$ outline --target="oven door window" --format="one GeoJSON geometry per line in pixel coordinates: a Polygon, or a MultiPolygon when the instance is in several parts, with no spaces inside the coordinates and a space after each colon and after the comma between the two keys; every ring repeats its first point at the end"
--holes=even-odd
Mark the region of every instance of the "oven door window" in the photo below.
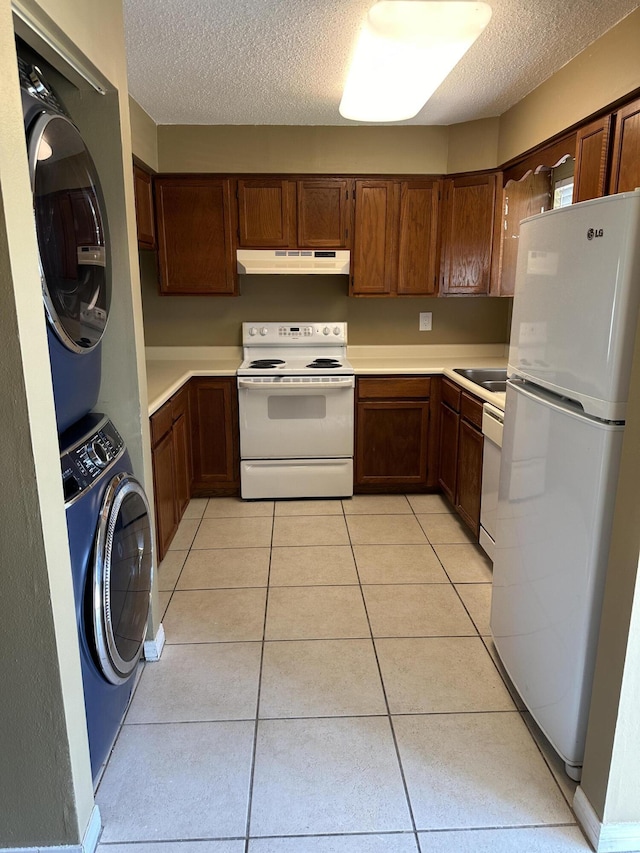
{"type": "Polygon", "coordinates": [[[319,395],[280,396],[276,394],[268,397],[268,419],[273,420],[310,420],[325,419],[327,415],[327,401],[325,396],[319,395]]]}

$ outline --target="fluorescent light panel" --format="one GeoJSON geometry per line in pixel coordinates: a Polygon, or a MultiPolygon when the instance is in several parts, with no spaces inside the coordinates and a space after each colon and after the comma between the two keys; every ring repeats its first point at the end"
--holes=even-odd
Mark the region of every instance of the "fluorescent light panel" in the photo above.
{"type": "Polygon", "coordinates": [[[357,121],[376,122],[402,121],[416,115],[484,29],[492,15],[488,3],[457,0],[442,3],[435,0],[380,0],[370,10],[359,38],[339,109],[341,116],[357,121]]]}

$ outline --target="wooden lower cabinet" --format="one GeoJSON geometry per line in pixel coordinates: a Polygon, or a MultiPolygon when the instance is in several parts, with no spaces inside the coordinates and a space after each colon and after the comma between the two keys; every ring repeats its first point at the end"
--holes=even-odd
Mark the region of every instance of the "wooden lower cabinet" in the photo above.
{"type": "Polygon", "coordinates": [[[159,562],[163,559],[176,532],[191,495],[191,451],[189,437],[189,415],[187,389],[183,388],[178,392],[153,415],[150,420],[155,507],[157,549],[159,562]]]}
{"type": "Polygon", "coordinates": [[[431,413],[431,379],[427,377],[372,377],[359,379],[357,383],[355,475],[355,490],[362,492],[371,492],[425,490],[435,485],[432,462],[434,442],[431,413]]]}
{"type": "Polygon", "coordinates": [[[459,431],[458,454],[457,491],[455,505],[459,514],[476,536],[479,534],[482,473],[483,437],[481,430],[461,418],[459,431]]]}
{"type": "Polygon", "coordinates": [[[191,432],[193,467],[192,496],[234,495],[239,493],[240,485],[239,460],[239,430],[236,379],[228,377],[212,377],[208,378],[194,378],[190,380],[191,432]]]}
{"type": "Polygon", "coordinates": [[[439,485],[462,519],[477,537],[479,532],[483,450],[482,419],[482,401],[462,390],[450,380],[442,378],[440,414],[439,485]]]}

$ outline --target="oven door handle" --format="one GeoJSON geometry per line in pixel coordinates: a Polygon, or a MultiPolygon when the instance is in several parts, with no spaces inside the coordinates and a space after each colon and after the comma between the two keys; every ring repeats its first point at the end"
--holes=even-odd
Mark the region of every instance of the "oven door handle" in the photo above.
{"type": "Polygon", "coordinates": [[[238,387],[253,390],[267,391],[282,390],[303,390],[307,391],[322,390],[328,391],[350,389],[354,387],[353,379],[350,378],[343,381],[323,382],[273,382],[253,381],[250,379],[238,379],[238,387]]]}

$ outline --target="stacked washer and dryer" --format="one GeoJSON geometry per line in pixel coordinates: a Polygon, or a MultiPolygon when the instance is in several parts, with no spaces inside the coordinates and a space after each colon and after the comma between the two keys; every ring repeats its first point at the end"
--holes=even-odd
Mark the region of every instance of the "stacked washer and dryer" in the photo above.
{"type": "Polygon", "coordinates": [[[109,753],[130,699],[136,668],[143,649],[149,610],[153,565],[153,541],[149,505],[142,486],[133,475],[131,461],[122,437],[106,415],[93,412],[100,393],[102,340],[108,321],[111,289],[108,227],[97,171],[79,131],[54,90],[43,77],[38,58],[19,41],[18,56],[23,109],[40,264],[58,434],[92,772],[96,780],[109,753]]]}

